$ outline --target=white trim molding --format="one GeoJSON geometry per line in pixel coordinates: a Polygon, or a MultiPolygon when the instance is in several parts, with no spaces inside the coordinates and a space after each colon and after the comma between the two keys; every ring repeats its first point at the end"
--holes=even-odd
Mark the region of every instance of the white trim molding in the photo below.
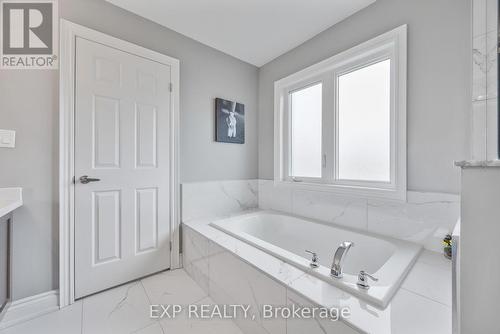
{"type": "Polygon", "coordinates": [[[171,192],[171,234],[171,269],[180,268],[180,236],[179,232],[180,220],[180,206],[179,197],[180,193],[179,176],[179,100],[180,78],[180,64],[179,60],[105,34],[65,20],[61,18],[60,25],[60,106],[59,115],[60,119],[59,168],[59,198],[60,202],[59,217],[59,290],[59,304],[61,308],[73,303],[75,299],[74,289],[74,184],[74,128],[75,124],[74,113],[75,91],[74,93],[75,44],[76,38],[80,37],[119,49],[170,66],[171,70],[172,97],[171,102],[171,162],[170,175],[172,187],[171,192]]]}
{"type": "Polygon", "coordinates": [[[50,291],[18,300],[12,302],[0,324],[0,329],[4,329],[30,320],[45,314],[58,310],[59,299],[57,290],[50,291]]]}
{"type": "Polygon", "coordinates": [[[407,127],[406,123],[407,103],[407,26],[403,25],[399,27],[313,65],[275,82],[274,88],[274,181],[278,185],[310,190],[324,191],[366,198],[379,198],[398,201],[406,201],[407,185],[407,127]],[[338,114],[337,81],[342,74],[390,59],[390,181],[341,180],[338,174],[338,114]],[[292,174],[290,164],[290,147],[291,137],[290,94],[298,89],[306,88],[315,83],[322,83],[323,92],[322,99],[322,175],[315,178],[297,177],[292,174]]]}

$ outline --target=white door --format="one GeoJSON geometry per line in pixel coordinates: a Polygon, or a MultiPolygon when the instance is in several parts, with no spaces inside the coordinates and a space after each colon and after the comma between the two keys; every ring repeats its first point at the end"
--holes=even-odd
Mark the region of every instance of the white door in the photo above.
{"type": "Polygon", "coordinates": [[[79,298],[170,267],[170,158],[170,133],[171,95],[170,91],[171,71],[169,66],[101,44],[77,37],[76,41],[75,98],[75,298],[79,298]]]}

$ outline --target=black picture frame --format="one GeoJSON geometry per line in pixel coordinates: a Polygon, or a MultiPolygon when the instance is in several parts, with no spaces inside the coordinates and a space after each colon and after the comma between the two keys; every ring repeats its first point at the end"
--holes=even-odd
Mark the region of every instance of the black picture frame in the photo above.
{"type": "Polygon", "coordinates": [[[243,144],[245,143],[245,108],[244,104],[220,98],[215,98],[215,124],[216,142],[243,144]]]}

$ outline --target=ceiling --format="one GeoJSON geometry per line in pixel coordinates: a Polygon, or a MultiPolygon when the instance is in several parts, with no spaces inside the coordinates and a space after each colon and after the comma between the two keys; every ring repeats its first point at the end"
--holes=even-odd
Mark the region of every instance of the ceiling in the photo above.
{"type": "Polygon", "coordinates": [[[259,67],[299,45],[324,30],[374,2],[376,0],[140,0],[105,0],[111,3],[155,22],[209,46],[259,67]]]}

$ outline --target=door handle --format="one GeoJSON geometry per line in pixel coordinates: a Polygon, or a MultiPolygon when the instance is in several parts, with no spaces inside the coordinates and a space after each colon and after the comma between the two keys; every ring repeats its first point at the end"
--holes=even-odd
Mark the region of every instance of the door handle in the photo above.
{"type": "Polygon", "coordinates": [[[79,179],[82,184],[86,184],[92,182],[97,182],[101,180],[97,178],[90,178],[86,175],[82,176],[79,179]]]}

